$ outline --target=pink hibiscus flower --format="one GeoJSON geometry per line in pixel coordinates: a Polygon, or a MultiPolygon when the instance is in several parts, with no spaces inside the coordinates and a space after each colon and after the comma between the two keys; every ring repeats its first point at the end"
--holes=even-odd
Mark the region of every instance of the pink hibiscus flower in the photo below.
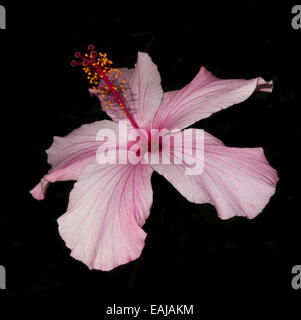
{"type": "Polygon", "coordinates": [[[165,177],[187,200],[196,203],[209,203],[214,205],[220,218],[227,219],[236,216],[253,218],[261,212],[273,194],[278,180],[277,172],[271,167],[266,159],[262,148],[239,148],[227,147],[218,139],[208,133],[204,134],[204,145],[195,147],[204,149],[204,169],[201,175],[185,175],[186,164],[99,164],[96,160],[96,153],[103,144],[95,139],[99,129],[109,128],[118,134],[118,120],[125,119],[135,128],[142,128],[148,131],[152,128],[181,129],[177,134],[183,135],[183,129],[215,112],[241,102],[248,98],[255,90],[272,92],[272,82],[266,82],[260,77],[248,80],[241,79],[225,80],[217,78],[203,67],[192,81],[182,89],[164,93],[160,83],[160,76],[156,66],[147,53],[139,53],[137,63],[134,69],[112,69],[105,54],[98,57],[93,46],[89,46],[90,54],[83,57],[77,52],[76,56],[83,59],[83,66],[91,83],[96,86],[89,91],[99,97],[103,108],[114,121],[104,120],[84,125],[64,137],[55,137],[52,146],[47,150],[48,161],[52,168],[30,192],[38,200],[43,199],[49,182],[77,180],[71,192],[67,212],[58,219],[59,233],[71,251],[71,256],[83,262],[91,269],[109,270],[133,260],[139,257],[144,246],[146,234],[142,227],[149,215],[152,202],[151,176],[154,170],[165,177]]]}

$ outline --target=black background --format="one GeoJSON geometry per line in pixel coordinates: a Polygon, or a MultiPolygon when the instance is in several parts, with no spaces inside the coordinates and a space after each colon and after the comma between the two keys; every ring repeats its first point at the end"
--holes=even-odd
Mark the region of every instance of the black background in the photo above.
{"type": "Polygon", "coordinates": [[[233,301],[239,297],[248,301],[263,301],[272,296],[281,297],[283,302],[301,298],[301,290],[292,290],[291,283],[293,266],[301,263],[301,243],[300,239],[301,215],[299,203],[300,193],[300,99],[301,69],[300,50],[301,30],[293,30],[291,9],[294,2],[250,1],[209,1],[170,3],[168,7],[154,2],[128,3],[77,0],[77,1],[6,4],[7,16],[7,30],[0,30],[1,56],[1,159],[5,161],[1,168],[1,208],[0,215],[1,239],[0,263],[7,269],[7,291],[1,290],[1,297],[7,300],[21,299],[44,301],[52,299],[96,300],[101,307],[106,303],[132,303],[160,301],[196,303],[202,307],[208,297],[218,303],[228,297],[233,301]],[[272,94],[256,93],[248,100],[196,123],[193,127],[203,128],[222,140],[229,146],[250,147],[262,146],[271,165],[277,169],[280,178],[275,195],[261,214],[253,220],[235,218],[225,221],[219,220],[213,206],[188,203],[162,176],[154,174],[152,178],[154,200],[149,219],[144,227],[148,235],[142,255],[138,260],[109,272],[91,271],[83,264],[71,258],[58,233],[56,219],[65,212],[73,182],[59,182],[50,186],[45,200],[40,202],[32,198],[28,192],[49,169],[44,151],[51,145],[53,135],[63,136],[82,124],[106,118],[95,98],[89,96],[87,83],[80,69],[69,66],[75,51],[84,51],[89,43],[94,43],[97,49],[107,53],[117,67],[133,67],[139,50],[148,52],[160,70],[164,90],[178,89],[190,81],[202,65],[221,78],[250,78],[261,76],[266,80],[274,80],[275,87],[272,94]]]}

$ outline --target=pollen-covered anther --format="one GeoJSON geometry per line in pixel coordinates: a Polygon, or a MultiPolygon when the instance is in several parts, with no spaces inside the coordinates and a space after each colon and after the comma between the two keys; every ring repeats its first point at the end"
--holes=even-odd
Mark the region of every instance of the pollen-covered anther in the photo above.
{"type": "Polygon", "coordinates": [[[139,128],[135,120],[129,111],[135,109],[130,107],[130,100],[128,99],[129,91],[126,85],[126,81],[121,78],[122,73],[119,69],[110,67],[113,62],[107,58],[107,54],[101,52],[97,53],[94,48],[94,44],[87,47],[90,52],[83,55],[79,52],[75,52],[75,57],[82,61],[78,61],[73,60],[71,64],[73,66],[82,66],[89,82],[97,93],[97,95],[102,102],[105,110],[112,109],[110,112],[115,112],[114,109],[117,108],[116,112],[121,111],[121,115],[126,115],[128,119],[135,128],[139,128]]]}

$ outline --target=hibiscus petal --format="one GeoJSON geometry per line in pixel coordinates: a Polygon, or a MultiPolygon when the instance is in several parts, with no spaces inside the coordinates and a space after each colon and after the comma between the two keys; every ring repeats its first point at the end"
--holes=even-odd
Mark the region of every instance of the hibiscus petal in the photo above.
{"type": "Polygon", "coordinates": [[[231,80],[218,79],[203,67],[202,67],[197,75],[190,83],[180,90],[172,91],[165,93],[161,104],[155,116],[153,123],[153,128],[165,128],[169,130],[176,129],[182,129],[204,118],[208,117],[213,113],[226,108],[234,104],[240,103],[246,99],[256,90],[260,91],[271,92],[273,86],[272,82],[266,82],[260,77],[249,80],[239,79],[229,79],[231,80]]]}
{"type": "MultiPolygon", "coordinates": [[[[204,144],[197,144],[195,150],[204,151],[204,167],[203,172],[199,175],[186,175],[185,170],[190,167],[186,163],[163,165],[164,164],[151,165],[155,170],[162,175],[185,197],[190,201],[196,203],[211,203],[216,207],[218,214],[221,219],[226,219],[236,216],[243,216],[249,218],[253,218],[262,211],[275,191],[276,184],[278,180],[277,172],[270,166],[266,159],[262,148],[240,148],[226,147],[220,140],[205,132],[204,137],[204,144]]],[[[175,139],[175,149],[181,149],[183,145],[178,145],[175,139]]],[[[183,135],[183,131],[176,134],[183,135]]]]}
{"type": "Polygon", "coordinates": [[[162,100],[163,96],[163,91],[161,85],[161,78],[156,65],[152,61],[147,53],[138,52],[138,59],[132,76],[129,82],[129,86],[132,93],[134,97],[135,104],[137,111],[135,115],[135,119],[140,127],[150,126],[154,116],[162,100]]]}
{"type": "Polygon", "coordinates": [[[107,120],[105,120],[83,125],[79,128],[73,131],[65,137],[59,137],[55,136],[52,145],[46,152],[48,156],[48,162],[52,167],[48,174],[45,175],[41,180],[30,192],[34,198],[41,200],[43,199],[49,182],[73,180],[77,180],[82,171],[89,163],[95,159],[97,149],[101,146],[102,142],[96,140],[96,135],[99,129],[110,129],[117,132],[118,124],[107,120]]]}
{"type": "Polygon", "coordinates": [[[71,250],[71,256],[83,262],[91,269],[109,270],[133,260],[139,257],[143,248],[146,234],[141,228],[149,214],[152,203],[152,189],[150,180],[153,169],[147,165],[101,165],[95,162],[89,165],[83,172],[75,185],[70,195],[69,205],[66,213],[58,219],[59,231],[66,244],[71,250]]]}

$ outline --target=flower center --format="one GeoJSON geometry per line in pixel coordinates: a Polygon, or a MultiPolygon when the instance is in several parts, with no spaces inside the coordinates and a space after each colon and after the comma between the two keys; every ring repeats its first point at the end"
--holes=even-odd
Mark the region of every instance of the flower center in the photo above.
{"type": "Polygon", "coordinates": [[[120,81],[121,74],[120,70],[111,68],[112,61],[107,58],[107,54],[97,53],[94,49],[94,45],[88,45],[89,54],[82,55],[79,51],[75,53],[75,57],[81,59],[79,62],[74,60],[71,63],[72,66],[82,66],[84,71],[87,75],[89,82],[93,85],[92,89],[96,91],[97,95],[102,102],[105,108],[108,112],[117,107],[120,116],[126,116],[133,126],[134,128],[138,129],[139,127],[132,115],[135,109],[135,106],[130,107],[127,102],[126,98],[128,94],[125,80],[120,81]]]}

